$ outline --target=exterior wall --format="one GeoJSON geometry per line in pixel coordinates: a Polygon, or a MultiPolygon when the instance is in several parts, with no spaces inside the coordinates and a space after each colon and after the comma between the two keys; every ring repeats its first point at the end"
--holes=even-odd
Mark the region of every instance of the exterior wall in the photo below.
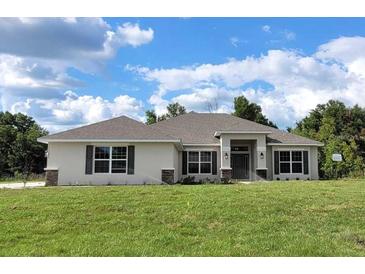
{"type": "Polygon", "coordinates": [[[319,178],[318,173],[318,147],[302,146],[273,146],[269,149],[271,154],[270,156],[271,160],[266,161],[270,167],[270,172],[268,172],[268,175],[271,175],[273,180],[288,180],[286,179],[293,180],[297,179],[304,180],[316,180],[319,178]],[[309,161],[308,165],[309,169],[309,174],[284,174],[274,175],[274,152],[278,150],[304,150],[308,151],[308,157],[309,161]]]}
{"type": "Polygon", "coordinates": [[[161,178],[161,170],[176,168],[177,162],[177,149],[173,144],[165,143],[130,143],[126,144],[116,143],[49,143],[48,150],[47,169],[58,169],[58,185],[91,185],[124,184],[158,184],[162,183],[161,178]],[[135,145],[135,169],[134,174],[97,174],[85,175],[86,145],[104,145],[109,146],[114,145],[116,146],[121,145],[125,146],[130,145],[135,145]]]}
{"type": "Polygon", "coordinates": [[[173,154],[174,160],[173,164],[174,170],[174,182],[177,182],[179,179],[179,169],[180,171],[179,164],[179,151],[176,149],[175,148],[173,154]]]}
{"type": "Polygon", "coordinates": [[[310,158],[309,156],[310,162],[311,178],[313,180],[317,180],[319,179],[318,162],[318,147],[311,147],[310,150],[310,158]]]}
{"type": "Polygon", "coordinates": [[[267,176],[267,180],[273,180],[273,171],[274,173],[273,166],[273,159],[272,148],[271,146],[267,146],[267,176]]]}
{"type": "Polygon", "coordinates": [[[208,179],[211,181],[219,181],[220,179],[220,173],[221,163],[220,158],[221,160],[220,147],[218,146],[184,146],[184,151],[217,151],[217,175],[210,174],[203,174],[199,175],[193,174],[182,175],[182,152],[179,152],[179,180],[181,180],[186,177],[189,176],[194,176],[196,181],[208,179]]]}

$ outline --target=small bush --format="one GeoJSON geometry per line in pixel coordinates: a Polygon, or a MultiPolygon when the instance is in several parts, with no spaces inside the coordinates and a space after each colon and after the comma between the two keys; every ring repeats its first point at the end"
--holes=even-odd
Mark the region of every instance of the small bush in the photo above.
{"type": "Polygon", "coordinates": [[[183,179],[180,183],[183,185],[190,185],[197,184],[201,184],[201,182],[200,181],[196,182],[195,179],[195,177],[193,176],[188,176],[184,178],[183,179]]]}

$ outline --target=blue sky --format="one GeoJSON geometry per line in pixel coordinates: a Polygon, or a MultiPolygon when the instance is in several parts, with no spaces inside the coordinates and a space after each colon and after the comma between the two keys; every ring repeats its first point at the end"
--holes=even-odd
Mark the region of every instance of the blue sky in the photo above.
{"type": "Polygon", "coordinates": [[[331,99],[340,99],[349,105],[358,104],[365,106],[364,92],[365,88],[365,19],[357,18],[81,18],[69,18],[27,19],[5,18],[0,20],[0,110],[19,111],[32,115],[38,122],[52,131],[60,130],[124,114],[143,121],[145,109],[155,109],[157,113],[162,114],[167,104],[177,101],[186,106],[188,110],[208,111],[208,103],[217,103],[219,112],[231,112],[234,96],[243,95],[261,105],[265,114],[282,128],[290,126],[303,117],[318,103],[324,103],[331,99]]]}

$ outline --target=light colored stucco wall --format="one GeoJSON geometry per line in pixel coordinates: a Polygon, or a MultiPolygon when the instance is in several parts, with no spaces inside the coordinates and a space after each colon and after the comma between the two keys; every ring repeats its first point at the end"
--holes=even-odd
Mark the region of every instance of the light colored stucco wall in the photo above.
{"type": "MultiPolygon", "coordinates": [[[[49,143],[48,150],[47,168],[55,168],[59,170],[58,185],[95,185],[118,184],[157,184],[161,183],[161,169],[168,168],[168,169],[175,168],[175,173],[177,168],[178,162],[178,153],[174,144],[168,143],[130,143],[126,144],[116,143],[49,143]],[[85,175],[86,145],[94,145],[107,146],[114,145],[116,146],[121,145],[125,146],[130,145],[135,145],[135,174],[131,175],[125,174],[97,174],[85,175]]],[[[175,182],[179,176],[175,174],[175,182]]]]}
{"type": "Polygon", "coordinates": [[[267,146],[266,154],[267,156],[267,180],[273,180],[273,161],[272,148],[271,146],[267,146]]]}
{"type": "Polygon", "coordinates": [[[186,174],[188,175],[182,175],[182,152],[179,152],[179,180],[184,178],[188,176],[194,176],[196,181],[208,179],[211,181],[219,181],[220,179],[220,171],[221,163],[220,158],[221,160],[220,151],[220,146],[184,146],[184,150],[187,151],[216,151],[217,153],[217,173],[216,175],[210,174],[202,174],[198,175],[196,174],[192,175],[186,174]]]}
{"type": "Polygon", "coordinates": [[[272,176],[271,180],[284,180],[288,179],[293,180],[297,179],[304,180],[310,179],[311,180],[316,180],[319,178],[318,173],[318,148],[313,146],[314,147],[308,146],[268,146],[269,149],[266,151],[271,151],[267,154],[271,159],[267,161],[268,167],[268,174],[272,176]],[[309,167],[309,175],[301,174],[283,174],[275,175],[274,172],[273,165],[274,161],[273,157],[276,150],[304,150],[308,151],[309,167]]]}
{"type": "Polygon", "coordinates": [[[318,164],[318,147],[311,147],[310,150],[310,161],[311,179],[313,180],[317,180],[319,179],[318,164]]]}

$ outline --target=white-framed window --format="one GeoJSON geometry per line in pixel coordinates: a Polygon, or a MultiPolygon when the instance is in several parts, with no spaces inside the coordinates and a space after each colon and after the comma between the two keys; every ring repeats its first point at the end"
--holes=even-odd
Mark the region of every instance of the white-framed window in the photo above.
{"type": "Polygon", "coordinates": [[[126,173],[127,169],[127,150],[128,150],[126,146],[95,146],[94,155],[94,173],[126,173]]]}
{"type": "Polygon", "coordinates": [[[212,172],[212,152],[210,151],[188,151],[188,174],[211,174],[212,172]]]}
{"type": "Polygon", "coordinates": [[[279,173],[282,174],[303,174],[303,151],[301,150],[282,150],[280,151],[279,152],[279,173]]]}

